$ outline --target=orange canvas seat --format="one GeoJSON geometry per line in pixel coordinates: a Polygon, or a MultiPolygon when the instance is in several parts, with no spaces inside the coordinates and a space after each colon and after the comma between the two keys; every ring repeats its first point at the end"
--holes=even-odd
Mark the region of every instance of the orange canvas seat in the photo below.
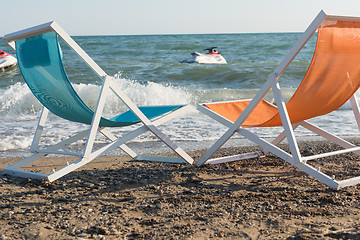
{"type": "MultiPolygon", "coordinates": [[[[360,22],[350,21],[339,21],[327,20],[319,27],[316,47],[312,61],[303,80],[292,97],[286,105],[289,116],[292,123],[297,123],[312,118],[329,113],[336,110],[349,100],[360,87],[360,22]]],[[[279,113],[276,107],[262,99],[242,125],[242,127],[268,127],[281,126],[282,124],[279,113]]],[[[251,101],[236,101],[231,102],[203,104],[208,108],[233,122],[240,116],[250,102],[251,101]]]]}
{"type": "MultiPolygon", "coordinates": [[[[241,127],[255,127],[259,126],[268,121],[278,114],[278,110],[277,107],[264,100],[261,100],[256,107],[244,122],[241,127]]],[[[203,105],[232,122],[235,122],[251,101],[252,100],[244,100],[242,101],[225,102],[215,103],[207,103],[203,105]]]]}
{"type": "Polygon", "coordinates": [[[355,177],[339,181],[309,164],[311,160],[349,152],[360,155],[360,147],[359,147],[308,122],[308,119],[324,115],[336,110],[350,100],[357,124],[360,130],[360,115],[359,106],[355,94],[360,86],[360,17],[355,17],[328,15],[323,11],[321,11],[283,60],[268,78],[262,87],[252,100],[243,100],[227,102],[199,104],[198,109],[229,128],[198,161],[196,165],[221,163],[256,157],[267,152],[271,152],[296,167],[335,189],[360,183],[360,177],[355,177]],[[293,95],[287,103],[283,100],[279,79],[288,66],[317,30],[317,42],[313,57],[304,78],[293,95]],[[299,125],[342,147],[342,150],[303,157],[300,152],[294,131],[299,125]],[[209,159],[235,132],[263,148],[263,151],[209,159]],[[283,127],[284,131],[277,137],[271,141],[262,138],[250,131],[252,127],[279,127],[283,127]],[[268,103],[263,98],[270,89],[274,96],[275,104],[268,103]],[[277,145],[286,139],[291,153],[282,149],[277,145]]]}

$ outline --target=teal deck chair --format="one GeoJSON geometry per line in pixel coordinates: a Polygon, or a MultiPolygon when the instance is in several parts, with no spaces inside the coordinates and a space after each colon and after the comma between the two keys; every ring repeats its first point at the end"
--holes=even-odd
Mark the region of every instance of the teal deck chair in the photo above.
{"type": "Polygon", "coordinates": [[[171,119],[187,110],[188,105],[151,106],[137,107],[131,100],[112,80],[79,46],[56,22],[50,22],[4,36],[3,40],[16,50],[19,68],[24,79],[33,94],[44,105],[30,150],[34,154],[26,158],[4,168],[4,173],[21,177],[41,179],[46,179],[53,181],[86,164],[98,157],[118,147],[135,160],[142,160],[192,164],[193,160],[186,152],[179,147],[157,128],[157,126],[171,119]],[[95,110],[90,109],[81,99],[72,86],[65,71],[62,61],[62,52],[58,41],[59,37],[67,43],[103,81],[103,83],[95,110]],[[47,118],[49,110],[60,118],[89,125],[89,129],[70,137],[65,140],[47,148],[39,148],[40,140],[47,118]],[[129,148],[125,143],[149,130],[181,158],[159,157],[139,155],[129,148]],[[78,159],[49,174],[38,173],[21,169],[49,154],[57,154],[77,156],[78,159]],[[117,95],[119,99],[130,109],[119,115],[109,119],[102,117],[103,110],[107,96],[110,91],[117,95]],[[109,127],[122,127],[132,125],[137,123],[142,123],[141,127],[119,138],[110,132],[109,127]],[[84,149],[81,153],[65,151],[66,146],[85,138],[86,140],[84,149]],[[98,132],[102,133],[109,140],[108,144],[98,149],[94,150],[95,139],[98,132]]]}

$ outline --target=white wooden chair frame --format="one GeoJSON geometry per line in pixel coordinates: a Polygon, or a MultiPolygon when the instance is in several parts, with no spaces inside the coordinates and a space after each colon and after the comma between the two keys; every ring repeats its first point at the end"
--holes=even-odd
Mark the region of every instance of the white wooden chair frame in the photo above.
{"type": "MultiPolygon", "coordinates": [[[[283,60],[273,72],[269,74],[268,79],[243,112],[234,123],[219,115],[201,104],[197,105],[197,109],[229,128],[215,143],[196,163],[197,167],[204,164],[214,164],[235,161],[243,159],[252,158],[262,155],[267,152],[271,152],[296,167],[319,180],[333,189],[339,189],[344,187],[358,184],[360,181],[360,177],[355,177],[345,180],[337,181],[334,176],[329,176],[322,172],[320,168],[316,169],[308,164],[307,161],[330,156],[343,153],[352,152],[360,155],[360,147],[357,146],[318,127],[312,124],[307,121],[303,121],[295,124],[291,124],[285,102],[281,93],[278,80],[288,66],[315,32],[325,19],[360,21],[360,17],[355,17],[328,15],[323,11],[321,11],[302,35],[298,41],[283,60]],[[253,133],[248,129],[240,127],[252,111],[263,98],[270,89],[272,90],[280,115],[284,130],[280,135],[271,142],[267,141],[253,133]],[[305,157],[301,156],[297,142],[294,133],[294,128],[301,126],[344,148],[343,150],[336,151],[305,157]],[[243,136],[263,148],[264,152],[260,151],[221,158],[209,159],[235,132],[243,136]],[[277,145],[282,142],[285,138],[287,139],[291,154],[281,149],[277,145]]],[[[353,112],[359,129],[360,129],[360,118],[359,105],[354,95],[350,99],[353,112]]]]}
{"type": "Polygon", "coordinates": [[[55,21],[20,31],[4,36],[3,40],[7,43],[15,50],[15,40],[26,38],[53,31],[70,46],[103,81],[103,83],[95,110],[90,128],[54,145],[44,149],[39,149],[39,143],[47,118],[49,110],[43,107],[30,150],[34,154],[26,158],[4,168],[4,173],[20,177],[40,179],[46,179],[53,181],[67,174],[88,163],[98,157],[118,147],[135,160],[142,160],[192,164],[193,160],[185,151],[178,146],[157,128],[157,126],[187,111],[189,106],[185,106],[168,114],[156,119],[151,122],[132,101],[96,63],[88,55],[55,21]],[[110,90],[132,111],[141,122],[143,126],[119,138],[115,136],[106,128],[99,127],[99,123],[102,115],[106,97],[110,90]],[[163,157],[139,155],[129,148],[125,143],[148,131],[151,132],[177,154],[180,158],[163,157]],[[80,157],[77,160],[49,174],[36,173],[19,169],[25,166],[44,157],[49,154],[60,154],[80,157]],[[84,138],[87,139],[85,145],[84,151],[79,153],[75,152],[58,151],[68,145],[84,138]],[[99,132],[112,142],[94,151],[93,148],[97,132],[99,132]]]}

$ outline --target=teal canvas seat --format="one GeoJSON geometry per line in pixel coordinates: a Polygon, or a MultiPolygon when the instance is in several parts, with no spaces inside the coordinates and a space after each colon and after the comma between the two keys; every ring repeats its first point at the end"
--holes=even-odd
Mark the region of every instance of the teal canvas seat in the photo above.
{"type": "MultiPolygon", "coordinates": [[[[49,32],[39,35],[24,39],[17,40],[15,43],[20,69],[25,81],[37,99],[50,111],[60,117],[68,120],[87,124],[91,124],[92,119],[94,112],[82,100],[73,88],[69,80],[62,63],[62,55],[56,32],[49,32]]],[[[140,121],[130,110],[111,119],[101,118],[100,122],[100,126],[105,127],[119,127],[131,125],[140,121]]],[[[184,105],[176,105],[172,106],[147,106],[139,108],[145,115],[149,119],[157,117],[183,106],[184,105]]]]}
{"type": "Polygon", "coordinates": [[[54,22],[45,24],[7,35],[2,39],[16,50],[18,64],[24,79],[33,94],[44,106],[31,148],[33,155],[3,169],[6,173],[22,177],[46,178],[52,181],[72,171],[118,146],[134,159],[141,160],[146,160],[193,163],[193,159],[160,131],[156,126],[171,119],[188,107],[183,105],[149,106],[137,107],[100,67],[80,48],[72,38],[68,35],[54,22]],[[84,103],[73,87],[67,75],[62,62],[63,56],[59,42],[59,37],[65,41],[104,82],[99,96],[98,103],[94,111],[84,103]],[[90,125],[89,129],[53,146],[43,149],[39,148],[40,137],[46,121],[48,110],[59,117],[71,121],[90,125]],[[139,156],[124,143],[147,131],[150,131],[180,156],[180,158],[157,158],[150,156],[139,156]],[[50,153],[80,156],[78,160],[50,174],[36,173],[20,169],[50,153]],[[111,118],[102,117],[103,108],[106,100],[106,95],[111,91],[130,109],[111,118]],[[142,122],[142,127],[126,135],[119,138],[113,135],[107,128],[112,127],[124,127],[142,122]],[[87,139],[83,153],[67,152],[63,150],[67,145],[83,138],[87,139]],[[109,144],[93,152],[94,143],[97,131],[101,133],[109,139],[109,144]]]}

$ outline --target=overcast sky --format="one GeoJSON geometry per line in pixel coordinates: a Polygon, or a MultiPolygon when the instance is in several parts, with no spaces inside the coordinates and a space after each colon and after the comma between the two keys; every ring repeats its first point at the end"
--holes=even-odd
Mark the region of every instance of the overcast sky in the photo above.
{"type": "Polygon", "coordinates": [[[0,36],[35,25],[55,20],[71,35],[122,35],[145,34],[185,34],[208,33],[237,33],[270,32],[302,32],[322,8],[330,12],[343,13],[360,16],[360,0],[246,0],[161,0],[56,0],[2,0],[2,10],[1,17],[3,21],[0,28],[0,36]]]}

